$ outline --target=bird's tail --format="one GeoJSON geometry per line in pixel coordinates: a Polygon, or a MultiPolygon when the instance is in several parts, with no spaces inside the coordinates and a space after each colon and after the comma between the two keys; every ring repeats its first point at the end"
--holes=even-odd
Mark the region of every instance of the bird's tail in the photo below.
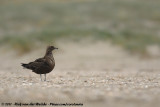
{"type": "Polygon", "coordinates": [[[29,68],[28,64],[21,63],[21,67],[22,66],[25,68],[29,69],[29,68]]]}

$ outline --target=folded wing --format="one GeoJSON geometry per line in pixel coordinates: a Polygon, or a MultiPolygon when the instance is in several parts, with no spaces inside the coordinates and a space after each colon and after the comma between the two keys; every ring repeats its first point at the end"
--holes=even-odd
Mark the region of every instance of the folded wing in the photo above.
{"type": "Polygon", "coordinates": [[[27,64],[22,64],[23,67],[29,69],[34,70],[32,71],[36,71],[46,66],[47,66],[46,59],[42,58],[38,58],[40,59],[37,59],[33,62],[31,62],[27,64]]]}

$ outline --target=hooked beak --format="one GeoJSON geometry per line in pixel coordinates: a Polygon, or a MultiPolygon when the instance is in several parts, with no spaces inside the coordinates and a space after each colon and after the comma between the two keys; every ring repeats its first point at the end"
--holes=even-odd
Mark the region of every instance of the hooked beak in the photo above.
{"type": "Polygon", "coordinates": [[[55,47],[54,49],[59,49],[55,47]]]}

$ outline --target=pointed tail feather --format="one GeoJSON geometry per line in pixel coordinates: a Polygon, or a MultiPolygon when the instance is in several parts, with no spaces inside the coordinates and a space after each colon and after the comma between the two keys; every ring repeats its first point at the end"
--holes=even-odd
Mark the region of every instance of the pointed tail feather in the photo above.
{"type": "Polygon", "coordinates": [[[29,69],[29,68],[28,64],[21,63],[21,67],[22,66],[25,68],[29,69]]]}

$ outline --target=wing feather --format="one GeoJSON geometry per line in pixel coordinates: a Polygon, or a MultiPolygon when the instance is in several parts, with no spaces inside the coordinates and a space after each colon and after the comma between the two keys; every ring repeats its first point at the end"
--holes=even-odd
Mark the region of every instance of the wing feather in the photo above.
{"type": "Polygon", "coordinates": [[[33,62],[31,62],[28,64],[29,68],[33,70],[37,70],[41,68],[42,68],[42,67],[47,65],[46,60],[47,59],[42,58],[38,58],[40,59],[37,59],[33,62]]]}

